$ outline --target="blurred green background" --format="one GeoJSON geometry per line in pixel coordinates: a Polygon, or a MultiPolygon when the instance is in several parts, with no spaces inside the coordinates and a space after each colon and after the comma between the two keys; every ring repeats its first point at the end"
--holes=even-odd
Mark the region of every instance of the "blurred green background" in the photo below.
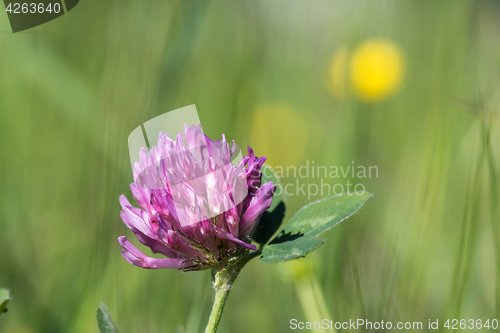
{"type": "MultiPolygon", "coordinates": [[[[290,332],[289,320],[309,321],[327,318],[337,321],[364,318],[374,321],[423,321],[452,318],[500,319],[500,250],[498,182],[500,143],[498,110],[500,97],[500,3],[496,1],[240,1],[82,1],[70,14],[33,29],[12,35],[6,14],[0,16],[0,175],[0,286],[9,288],[13,297],[7,314],[0,316],[0,332],[17,333],[46,332],[97,332],[95,314],[99,302],[105,302],[121,332],[172,332],[181,324],[189,332],[201,332],[208,318],[212,296],[209,271],[188,273],[170,270],[143,270],[122,260],[117,236],[132,234],[120,220],[118,198],[122,192],[132,199],[128,185],[132,180],[127,143],[128,134],[142,122],[171,110],[195,103],[205,132],[214,139],[224,133],[243,147],[252,146],[274,166],[315,164],[329,166],[378,166],[379,175],[368,179],[323,179],[330,184],[361,181],[374,196],[357,215],[323,236],[329,240],[320,249],[295,264],[262,265],[256,260],[247,266],[235,284],[221,321],[220,332],[290,332]],[[352,79],[358,47],[373,39],[389,41],[400,63],[394,70],[394,61],[381,61],[382,74],[396,71],[393,84],[381,98],[367,98],[352,79]]],[[[322,197],[288,196],[287,218],[307,202],[322,197]]],[[[319,184],[319,177],[299,180],[319,184]]],[[[296,179],[282,179],[283,184],[295,183],[296,179]]],[[[375,85],[385,78],[375,76],[375,85]]]]}

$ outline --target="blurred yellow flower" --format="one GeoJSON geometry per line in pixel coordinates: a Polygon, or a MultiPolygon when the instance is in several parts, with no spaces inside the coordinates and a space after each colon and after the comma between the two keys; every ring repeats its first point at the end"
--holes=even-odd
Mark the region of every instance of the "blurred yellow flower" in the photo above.
{"type": "Polygon", "coordinates": [[[301,160],[307,145],[308,131],[308,121],[300,114],[287,105],[279,104],[264,105],[257,108],[253,115],[251,136],[251,146],[259,156],[264,154],[268,158],[267,162],[272,166],[286,166],[297,165],[301,160]]]}
{"type": "Polygon", "coordinates": [[[331,79],[329,83],[329,87],[331,92],[335,97],[340,98],[344,98],[347,94],[346,84],[345,84],[347,76],[347,67],[349,58],[349,54],[347,48],[343,47],[335,53],[330,64],[330,75],[331,79]]]}
{"type": "MultiPolygon", "coordinates": [[[[329,310],[324,297],[325,293],[322,289],[314,273],[314,267],[318,265],[318,257],[309,255],[306,259],[300,259],[292,260],[283,265],[279,272],[281,273],[283,280],[287,282],[292,281],[300,303],[305,315],[307,321],[312,322],[319,322],[325,318],[329,318],[331,313],[329,310]]],[[[311,332],[335,332],[335,330],[320,328],[319,329],[315,328],[311,332]]]]}
{"type": "Polygon", "coordinates": [[[383,39],[371,39],[363,42],[350,55],[348,50],[344,47],[340,48],[334,55],[330,64],[329,75],[329,89],[334,96],[338,98],[344,98],[348,93],[348,80],[349,78],[351,87],[355,94],[364,101],[371,102],[378,101],[389,97],[396,93],[401,84],[405,70],[405,58],[403,52],[396,44],[391,41],[383,39]]]}
{"type": "Polygon", "coordinates": [[[388,97],[394,94],[400,86],[403,76],[405,68],[405,62],[403,53],[397,45],[390,41],[381,39],[372,39],[364,42],[356,48],[351,58],[349,66],[350,77],[352,85],[355,91],[363,100],[370,101],[377,101],[388,97]]]}
{"type": "Polygon", "coordinates": [[[287,263],[287,270],[283,270],[288,276],[293,281],[301,281],[305,279],[309,279],[311,277],[315,262],[315,257],[308,257],[308,260],[303,260],[301,259],[297,260],[293,260],[287,263]]]}

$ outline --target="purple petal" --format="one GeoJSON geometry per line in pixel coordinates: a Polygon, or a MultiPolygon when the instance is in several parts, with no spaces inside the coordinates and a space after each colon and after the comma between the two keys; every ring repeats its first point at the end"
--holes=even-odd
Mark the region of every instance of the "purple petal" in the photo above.
{"type": "Polygon", "coordinates": [[[201,127],[201,124],[197,126],[193,125],[188,128],[186,124],[184,127],[185,137],[186,144],[189,149],[191,149],[206,145],[201,127]]]}
{"type": "Polygon", "coordinates": [[[239,218],[238,213],[236,207],[233,207],[228,211],[224,213],[225,220],[229,231],[230,231],[233,236],[237,237],[239,233],[239,218]]]}
{"type": "Polygon", "coordinates": [[[148,237],[138,230],[132,227],[132,231],[139,241],[144,245],[149,247],[153,253],[159,253],[164,255],[169,258],[183,258],[180,254],[170,249],[164,244],[159,240],[148,237]]]}
{"type": "Polygon", "coordinates": [[[218,250],[215,236],[214,232],[214,228],[211,223],[207,220],[201,222],[201,226],[200,231],[201,235],[204,239],[205,244],[210,251],[214,256],[214,257],[218,257],[219,255],[219,250],[218,250]]]}
{"type": "Polygon", "coordinates": [[[121,251],[123,257],[130,263],[136,266],[149,269],[167,268],[171,268],[180,269],[182,265],[186,260],[184,259],[162,259],[152,258],[145,255],[127,240],[125,236],[121,236],[118,238],[120,245],[125,249],[121,251]]]}
{"type": "Polygon", "coordinates": [[[171,249],[177,252],[182,255],[189,257],[193,259],[201,259],[205,257],[205,255],[193,248],[187,243],[187,239],[183,238],[179,233],[171,230],[164,230],[160,227],[158,230],[158,237],[171,249]]]}
{"type": "Polygon", "coordinates": [[[151,192],[150,190],[145,188],[141,188],[135,184],[133,183],[129,185],[133,196],[139,205],[145,210],[151,210],[151,205],[150,200],[151,192]]]}
{"type": "Polygon", "coordinates": [[[243,247],[247,248],[251,250],[256,250],[257,248],[255,245],[249,244],[235,237],[230,233],[220,229],[215,231],[217,237],[228,240],[243,247]]]}
{"type": "Polygon", "coordinates": [[[144,219],[149,220],[148,214],[140,209],[130,206],[124,206],[123,210],[120,213],[122,220],[130,229],[134,228],[138,230],[145,235],[152,238],[155,238],[155,235],[148,224],[144,219]]]}
{"type": "Polygon", "coordinates": [[[253,230],[257,221],[257,218],[268,209],[271,205],[274,193],[276,189],[272,182],[268,182],[261,186],[257,191],[255,195],[251,200],[247,209],[243,215],[240,224],[240,236],[248,236],[253,230]]]}
{"type": "Polygon", "coordinates": [[[119,200],[120,204],[122,207],[123,208],[127,206],[132,206],[128,200],[125,195],[121,194],[123,195],[120,195],[119,200]]]}

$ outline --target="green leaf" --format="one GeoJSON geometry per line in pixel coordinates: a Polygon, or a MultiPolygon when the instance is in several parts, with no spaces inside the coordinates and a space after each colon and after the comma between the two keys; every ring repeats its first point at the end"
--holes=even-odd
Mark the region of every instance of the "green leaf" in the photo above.
{"type": "Polygon", "coordinates": [[[8,303],[11,299],[9,290],[3,288],[1,289],[0,290],[0,316],[5,312],[7,311],[7,305],[8,303]]]}
{"type": "Polygon", "coordinates": [[[328,197],[307,205],[300,209],[290,220],[283,230],[285,234],[289,234],[293,235],[300,234],[306,237],[314,237],[328,230],[344,220],[356,212],[372,195],[366,191],[360,194],[351,193],[328,197]]]}
{"type": "Polygon", "coordinates": [[[97,311],[97,319],[99,330],[102,333],[118,333],[118,331],[109,314],[107,310],[105,305],[101,302],[97,311]]]}
{"type": "Polygon", "coordinates": [[[324,243],[324,241],[319,239],[313,238],[299,238],[292,241],[288,241],[281,243],[274,244],[270,244],[264,248],[261,258],[261,262],[266,263],[271,263],[283,261],[291,260],[303,257],[310,252],[316,249],[324,243]]]}
{"type": "Polygon", "coordinates": [[[262,252],[261,261],[264,263],[270,263],[290,260],[302,257],[319,247],[324,242],[316,237],[322,233],[332,228],[353,214],[371,197],[370,193],[364,192],[359,194],[351,193],[328,197],[305,206],[296,213],[290,220],[283,230],[262,252]]]}
{"type": "MultiPolygon", "coordinates": [[[[280,189],[277,194],[274,195],[271,206],[261,217],[259,223],[254,231],[253,238],[258,244],[264,245],[268,243],[271,238],[279,229],[282,223],[285,213],[286,208],[285,205],[285,198],[282,190],[280,189]]],[[[262,184],[272,181],[274,185],[282,185],[271,168],[267,166],[262,166],[262,184]]]]}

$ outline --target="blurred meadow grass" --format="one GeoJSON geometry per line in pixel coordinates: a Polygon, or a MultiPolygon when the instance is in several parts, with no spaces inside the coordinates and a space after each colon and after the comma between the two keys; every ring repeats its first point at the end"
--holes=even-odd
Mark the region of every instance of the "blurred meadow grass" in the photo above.
{"type": "MultiPolygon", "coordinates": [[[[0,286],[11,289],[10,311],[0,318],[0,332],[17,333],[46,332],[98,332],[94,313],[103,300],[121,332],[173,332],[181,324],[189,332],[201,332],[207,320],[212,296],[209,272],[189,273],[167,270],[148,271],[130,265],[121,258],[117,236],[131,234],[120,219],[118,197],[122,192],[131,197],[128,185],[132,179],[127,143],[128,134],[140,124],[164,112],[195,103],[205,132],[214,139],[223,133],[242,147],[251,146],[273,166],[304,165],[308,160],[324,166],[378,166],[379,176],[361,180],[374,196],[357,215],[324,236],[329,240],[306,260],[292,264],[262,265],[256,261],[248,265],[235,285],[222,318],[220,332],[288,332],[290,318],[303,321],[327,318],[337,321],[364,318],[374,321],[422,321],[451,318],[500,319],[500,248],[498,183],[500,159],[498,104],[500,96],[500,4],[496,1],[463,1],[459,2],[279,1],[205,2],[183,1],[82,1],[71,13],[37,28],[12,35],[6,15],[0,15],[0,140],[2,187],[0,194],[0,286]],[[364,42],[382,39],[393,44],[402,60],[401,75],[379,89],[386,94],[379,99],[365,99],[352,78],[352,56],[364,42]]],[[[288,196],[287,219],[306,202],[322,197],[288,196]]],[[[332,185],[347,179],[324,179],[332,185]]],[[[319,184],[319,178],[299,181],[319,184]]],[[[283,184],[294,183],[296,179],[282,179],[283,184]]]]}

